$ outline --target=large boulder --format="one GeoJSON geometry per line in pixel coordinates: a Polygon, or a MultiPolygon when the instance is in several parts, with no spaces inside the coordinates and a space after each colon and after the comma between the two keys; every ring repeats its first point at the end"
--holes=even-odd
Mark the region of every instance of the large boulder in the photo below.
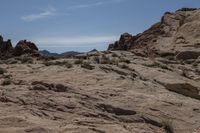
{"type": "Polygon", "coordinates": [[[28,54],[36,56],[40,55],[39,54],[39,52],[37,47],[34,43],[24,40],[20,41],[19,41],[16,46],[14,50],[14,54],[15,56],[19,56],[24,54],[28,54]]]}
{"type": "Polygon", "coordinates": [[[6,56],[10,55],[13,50],[13,49],[12,45],[11,40],[4,41],[2,36],[0,36],[0,55],[2,56],[6,56]]]}

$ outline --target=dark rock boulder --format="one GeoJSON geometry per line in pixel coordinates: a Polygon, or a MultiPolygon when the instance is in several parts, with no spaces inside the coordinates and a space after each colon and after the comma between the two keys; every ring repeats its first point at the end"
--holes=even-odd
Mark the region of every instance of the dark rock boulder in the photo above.
{"type": "Polygon", "coordinates": [[[39,54],[38,48],[37,47],[34,43],[24,40],[20,41],[19,41],[16,46],[14,50],[14,55],[16,56],[20,56],[24,54],[29,54],[34,56],[38,56],[39,54]]]}
{"type": "Polygon", "coordinates": [[[108,49],[111,50],[128,50],[128,49],[130,46],[132,42],[133,36],[132,35],[128,33],[125,33],[121,35],[120,40],[115,42],[114,44],[110,44],[108,49]]]}
{"type": "Polygon", "coordinates": [[[10,39],[6,41],[5,42],[2,36],[0,36],[0,59],[5,59],[12,58],[14,56],[20,56],[26,54],[37,57],[40,56],[39,51],[37,47],[34,43],[24,40],[18,42],[15,48],[13,48],[12,44],[10,39]]]}
{"type": "Polygon", "coordinates": [[[0,56],[10,56],[13,50],[13,49],[12,45],[11,40],[4,41],[2,36],[0,36],[0,56]]]}

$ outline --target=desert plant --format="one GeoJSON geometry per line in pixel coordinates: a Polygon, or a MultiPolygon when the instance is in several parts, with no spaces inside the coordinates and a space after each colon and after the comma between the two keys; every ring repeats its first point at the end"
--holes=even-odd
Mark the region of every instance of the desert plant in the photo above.
{"type": "Polygon", "coordinates": [[[74,66],[70,63],[68,62],[64,64],[66,65],[65,66],[68,68],[72,68],[74,66]]]}
{"type": "Polygon", "coordinates": [[[79,60],[75,60],[74,64],[77,64],[78,65],[83,63],[83,59],[77,59],[79,60]]]}
{"type": "Polygon", "coordinates": [[[81,67],[89,70],[92,70],[96,67],[92,66],[89,62],[84,62],[81,66],[81,67]]]}
{"type": "Polygon", "coordinates": [[[97,56],[96,55],[93,59],[98,65],[100,62],[100,58],[97,56]]]}
{"type": "Polygon", "coordinates": [[[33,58],[31,57],[25,56],[21,58],[21,63],[25,63],[32,64],[33,62],[33,58]]]}
{"type": "Polygon", "coordinates": [[[125,64],[123,64],[119,67],[123,69],[128,69],[130,67],[125,64]]]}
{"type": "Polygon", "coordinates": [[[72,68],[73,66],[71,63],[65,60],[66,61],[60,62],[58,63],[57,61],[58,65],[65,66],[68,68],[72,68]]]}
{"type": "Polygon", "coordinates": [[[74,66],[72,64],[67,61],[55,61],[57,62],[44,61],[44,65],[47,66],[55,65],[60,66],[66,66],[67,68],[71,68],[74,66]]]}
{"type": "Polygon", "coordinates": [[[43,65],[44,64],[45,66],[49,66],[54,64],[53,63],[48,61],[44,61],[43,65]]]}
{"type": "Polygon", "coordinates": [[[121,62],[129,64],[131,63],[131,61],[127,59],[123,58],[121,58],[120,61],[121,62]]]}
{"type": "Polygon", "coordinates": [[[103,64],[110,64],[110,58],[105,55],[102,55],[100,63],[103,64]]]}
{"type": "Polygon", "coordinates": [[[119,56],[115,53],[112,53],[112,57],[117,57],[119,56]]]}

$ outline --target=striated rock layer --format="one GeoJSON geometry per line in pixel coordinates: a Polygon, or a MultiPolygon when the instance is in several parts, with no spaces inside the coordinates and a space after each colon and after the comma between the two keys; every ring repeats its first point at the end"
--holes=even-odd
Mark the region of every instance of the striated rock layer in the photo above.
{"type": "Polygon", "coordinates": [[[195,59],[199,57],[200,55],[200,9],[190,8],[183,8],[173,13],[169,12],[166,12],[162,18],[161,21],[153,25],[152,27],[140,34],[133,36],[130,34],[126,33],[122,35],[121,34],[120,40],[115,42],[114,44],[110,44],[108,50],[132,50],[136,52],[139,51],[145,56],[153,56],[155,55],[168,56],[170,55],[177,56],[177,59],[195,59]],[[189,55],[191,56],[184,55],[188,53],[193,53],[189,55]]]}

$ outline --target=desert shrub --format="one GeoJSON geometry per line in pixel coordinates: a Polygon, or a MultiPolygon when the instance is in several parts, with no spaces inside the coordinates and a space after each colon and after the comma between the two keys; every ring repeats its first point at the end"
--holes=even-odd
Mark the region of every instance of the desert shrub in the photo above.
{"type": "Polygon", "coordinates": [[[4,68],[0,68],[0,74],[3,74],[7,72],[4,68]]]}
{"type": "Polygon", "coordinates": [[[100,60],[99,58],[100,64],[107,64],[118,65],[119,62],[120,61],[115,58],[110,58],[104,55],[103,54],[100,60]]]}
{"type": "Polygon", "coordinates": [[[77,64],[78,65],[83,63],[83,59],[77,59],[79,60],[75,60],[74,64],[77,64]]]}
{"type": "Polygon", "coordinates": [[[72,68],[73,66],[71,63],[67,62],[66,61],[65,66],[68,68],[72,68]]]}
{"type": "Polygon", "coordinates": [[[3,86],[10,85],[12,82],[13,81],[9,78],[6,78],[2,83],[3,86]]]}
{"type": "Polygon", "coordinates": [[[110,59],[110,58],[105,55],[102,55],[102,57],[100,63],[103,64],[111,64],[110,59]]]}
{"type": "Polygon", "coordinates": [[[131,63],[131,61],[127,59],[123,58],[121,58],[120,61],[121,62],[129,64],[131,63]]]}
{"type": "Polygon", "coordinates": [[[72,66],[72,64],[67,61],[60,61],[62,62],[56,61],[54,64],[54,65],[65,66],[68,68],[71,68],[72,66]]]}
{"type": "Polygon", "coordinates": [[[112,53],[112,57],[117,57],[119,56],[115,53],[112,53]]]}
{"type": "Polygon", "coordinates": [[[45,66],[49,66],[54,64],[53,63],[48,61],[44,61],[43,65],[44,64],[45,66]]]}
{"type": "Polygon", "coordinates": [[[67,68],[71,68],[74,66],[72,64],[67,61],[55,61],[57,62],[44,61],[44,65],[47,66],[55,65],[62,66],[66,66],[67,68]]]}
{"type": "Polygon", "coordinates": [[[50,56],[42,56],[41,59],[43,59],[45,61],[55,60],[59,58],[60,57],[50,56]]]}
{"type": "Polygon", "coordinates": [[[21,58],[21,62],[22,64],[25,63],[32,64],[33,62],[33,58],[31,57],[25,56],[21,58]]]}
{"type": "Polygon", "coordinates": [[[92,70],[96,67],[92,66],[89,62],[84,62],[81,66],[81,67],[89,70],[92,70]]]}
{"type": "Polygon", "coordinates": [[[100,58],[97,56],[96,55],[93,59],[98,65],[100,62],[100,58]]]}
{"type": "Polygon", "coordinates": [[[118,65],[119,64],[119,60],[118,60],[114,58],[112,59],[110,59],[110,64],[114,65],[118,65]]]}
{"type": "Polygon", "coordinates": [[[125,64],[123,64],[119,67],[123,69],[128,69],[130,67],[125,64]]]}

